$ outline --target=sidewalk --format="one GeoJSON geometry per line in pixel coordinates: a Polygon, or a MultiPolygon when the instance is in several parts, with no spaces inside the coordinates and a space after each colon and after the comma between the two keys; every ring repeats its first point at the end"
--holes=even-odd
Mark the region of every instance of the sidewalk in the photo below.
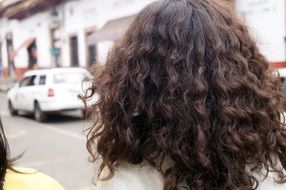
{"type": "Polygon", "coordinates": [[[15,83],[16,83],[14,79],[10,78],[6,78],[0,77],[0,92],[6,92],[11,88],[13,87],[15,83]]]}

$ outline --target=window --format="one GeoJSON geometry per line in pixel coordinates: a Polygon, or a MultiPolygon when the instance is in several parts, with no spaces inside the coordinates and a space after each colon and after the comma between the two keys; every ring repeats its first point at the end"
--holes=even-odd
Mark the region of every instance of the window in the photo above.
{"type": "Polygon", "coordinates": [[[74,36],[70,37],[70,46],[71,62],[71,66],[75,67],[79,66],[78,48],[78,40],[77,36],[74,36]]]}
{"type": "MultiPolygon", "coordinates": [[[[286,78],[284,77],[280,77],[281,83],[281,90],[284,96],[286,95],[286,78]]],[[[283,111],[286,111],[286,104],[284,101],[283,106],[283,111]]]]}
{"type": "Polygon", "coordinates": [[[41,75],[39,81],[39,85],[45,85],[46,83],[46,75],[41,75]]]}
{"type": "Polygon", "coordinates": [[[35,85],[35,81],[36,77],[35,75],[26,77],[23,79],[22,80],[20,83],[19,87],[23,87],[34,86],[35,85]]]}
{"type": "Polygon", "coordinates": [[[3,73],[3,69],[2,58],[2,44],[0,40],[0,77],[3,73]]]}
{"type": "Polygon", "coordinates": [[[52,26],[51,30],[50,28],[51,44],[51,52],[53,65],[56,67],[60,67],[62,65],[61,60],[61,34],[60,25],[54,25],[56,26],[52,26]]]}
{"type": "Polygon", "coordinates": [[[84,82],[82,81],[86,78],[88,78],[82,73],[75,73],[71,72],[73,73],[58,73],[54,75],[54,83],[59,84],[66,83],[71,84],[84,82]]]}
{"type": "Polygon", "coordinates": [[[94,44],[92,45],[88,45],[88,62],[89,66],[93,66],[91,65],[95,64],[96,60],[96,50],[97,52],[96,47],[96,45],[94,44]]]}
{"type": "Polygon", "coordinates": [[[87,32],[86,35],[87,51],[87,60],[88,66],[93,66],[91,65],[95,64],[97,55],[97,51],[95,32],[93,31],[89,31],[91,32],[87,32]]]}
{"type": "Polygon", "coordinates": [[[285,96],[286,94],[286,81],[284,77],[281,77],[280,80],[281,80],[282,88],[282,92],[285,96]]]}

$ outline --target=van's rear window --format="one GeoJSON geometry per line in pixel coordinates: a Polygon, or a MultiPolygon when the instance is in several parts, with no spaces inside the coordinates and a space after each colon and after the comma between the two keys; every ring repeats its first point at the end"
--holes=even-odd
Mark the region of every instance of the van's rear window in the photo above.
{"type": "Polygon", "coordinates": [[[63,83],[80,83],[85,79],[85,75],[82,73],[56,73],[58,74],[54,74],[53,82],[58,84],[63,83]]]}

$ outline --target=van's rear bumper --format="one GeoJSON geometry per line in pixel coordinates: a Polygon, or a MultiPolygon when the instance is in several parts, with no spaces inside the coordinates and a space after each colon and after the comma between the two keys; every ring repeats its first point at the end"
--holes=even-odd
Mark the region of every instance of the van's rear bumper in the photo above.
{"type": "Polygon", "coordinates": [[[85,107],[83,101],[79,99],[73,99],[69,100],[69,99],[64,100],[50,99],[51,100],[43,101],[39,102],[41,110],[44,112],[50,112],[65,111],[81,109],[84,109],[85,107]]]}

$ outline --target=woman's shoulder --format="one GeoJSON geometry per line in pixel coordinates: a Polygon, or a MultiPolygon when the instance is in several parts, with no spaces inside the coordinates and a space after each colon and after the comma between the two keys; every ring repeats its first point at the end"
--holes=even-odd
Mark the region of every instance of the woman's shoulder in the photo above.
{"type": "Polygon", "coordinates": [[[111,179],[105,180],[101,180],[108,176],[109,172],[110,171],[106,168],[103,170],[97,183],[95,190],[135,190],[133,189],[140,190],[163,190],[163,178],[161,174],[153,167],[147,164],[134,165],[132,164],[125,163],[115,168],[114,175],[111,179]]]}
{"type": "Polygon", "coordinates": [[[26,190],[64,190],[64,188],[54,179],[49,176],[38,171],[30,168],[14,168],[13,170],[9,169],[6,174],[4,188],[4,190],[13,190],[17,189],[26,190]]]}
{"type": "MultiPolygon", "coordinates": [[[[133,189],[140,190],[164,190],[164,182],[163,177],[160,172],[153,167],[147,164],[136,165],[125,163],[115,168],[114,175],[111,179],[105,180],[100,180],[108,176],[109,170],[106,168],[103,170],[97,183],[95,190],[135,190],[133,189]]],[[[255,175],[259,183],[258,190],[286,190],[286,183],[282,184],[279,184],[275,182],[276,175],[270,171],[265,179],[265,171],[260,174],[262,175],[256,174],[255,175]]]]}

